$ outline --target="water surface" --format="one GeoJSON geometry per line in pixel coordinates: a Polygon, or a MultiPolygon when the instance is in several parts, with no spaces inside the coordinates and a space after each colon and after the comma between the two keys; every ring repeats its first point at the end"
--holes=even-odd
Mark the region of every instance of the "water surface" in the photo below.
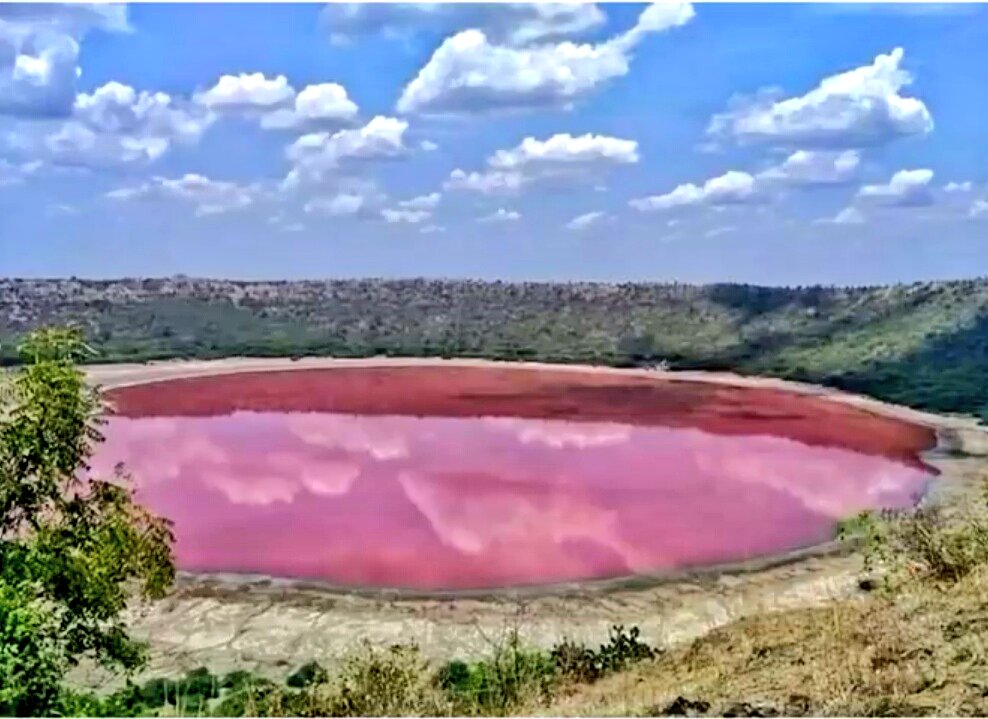
{"type": "Polygon", "coordinates": [[[501,369],[420,367],[247,373],[161,382],[110,391],[116,409],[93,467],[104,472],[121,460],[138,480],[140,500],[175,522],[177,564],[190,571],[255,573],[322,580],[345,585],[439,589],[482,588],[601,578],[721,563],[777,553],[829,539],[837,520],[865,508],[906,506],[922,492],[931,472],[917,457],[935,441],[928,430],[821,399],[780,392],[602,374],[501,369]]]}

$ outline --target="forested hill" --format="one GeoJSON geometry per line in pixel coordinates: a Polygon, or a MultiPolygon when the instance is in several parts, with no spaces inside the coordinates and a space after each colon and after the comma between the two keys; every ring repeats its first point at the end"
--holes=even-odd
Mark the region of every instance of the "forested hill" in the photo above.
{"type": "Polygon", "coordinates": [[[427,280],[374,280],[243,282],[178,277],[165,279],[83,280],[0,280],[0,352],[7,363],[14,360],[17,337],[37,325],[74,323],[83,327],[104,361],[240,355],[401,355],[462,356],[628,365],[666,360],[675,368],[719,368],[824,383],[923,408],[974,413],[988,419],[988,279],[855,288],[775,288],[730,284],[696,286],[679,284],[527,283],[427,280]]]}

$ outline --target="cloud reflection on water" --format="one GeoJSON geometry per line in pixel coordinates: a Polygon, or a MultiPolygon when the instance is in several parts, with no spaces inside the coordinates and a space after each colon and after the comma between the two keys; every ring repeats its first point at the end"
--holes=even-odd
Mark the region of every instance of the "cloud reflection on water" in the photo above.
{"type": "Polygon", "coordinates": [[[812,447],[779,437],[714,435],[695,430],[556,420],[377,416],[313,413],[239,412],[213,417],[111,418],[93,470],[105,473],[121,460],[138,480],[142,500],[175,521],[179,566],[202,570],[233,570],[316,577],[338,582],[449,588],[567,580],[731,560],[783,550],[825,539],[835,520],[869,506],[902,506],[925,484],[924,472],[889,459],[825,447],[812,447]]]}

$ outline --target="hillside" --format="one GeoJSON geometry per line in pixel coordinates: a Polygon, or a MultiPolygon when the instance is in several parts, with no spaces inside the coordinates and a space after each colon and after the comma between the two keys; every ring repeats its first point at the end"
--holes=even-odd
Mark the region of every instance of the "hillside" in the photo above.
{"type": "Polygon", "coordinates": [[[82,280],[0,280],[0,358],[12,363],[17,337],[38,325],[74,323],[83,327],[103,361],[133,361],[182,357],[206,358],[235,355],[304,355],[365,356],[378,354],[460,356],[626,365],[666,360],[674,368],[728,369],[827,384],[926,409],[988,415],[988,279],[855,288],[777,288],[725,284],[698,286],[680,284],[526,283],[431,280],[373,280],[244,282],[177,277],[164,279],[82,280]]]}

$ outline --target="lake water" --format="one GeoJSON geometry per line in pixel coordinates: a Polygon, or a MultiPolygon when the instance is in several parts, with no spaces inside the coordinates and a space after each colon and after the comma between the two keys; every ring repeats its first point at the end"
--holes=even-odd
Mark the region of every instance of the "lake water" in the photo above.
{"type": "Polygon", "coordinates": [[[602,373],[472,368],[404,367],[246,373],[167,381],[108,391],[117,411],[105,428],[106,439],[92,465],[102,473],[123,461],[137,482],[140,500],[175,523],[177,565],[189,571],[254,573],[321,580],[341,585],[427,589],[485,588],[603,578],[722,563],[778,553],[830,539],[837,521],[865,508],[906,506],[915,501],[932,475],[917,455],[935,443],[932,431],[818,398],[771,390],[757,390],[602,373]]]}

